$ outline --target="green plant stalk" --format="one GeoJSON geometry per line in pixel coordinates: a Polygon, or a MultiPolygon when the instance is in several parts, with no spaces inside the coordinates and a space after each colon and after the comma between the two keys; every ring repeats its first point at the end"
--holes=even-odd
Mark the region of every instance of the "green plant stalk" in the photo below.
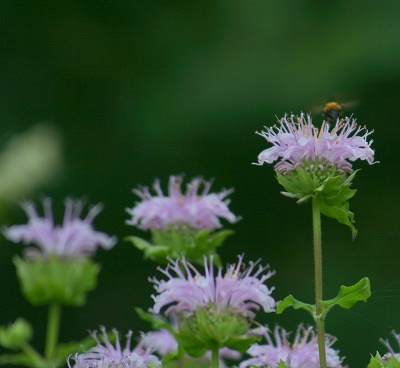
{"type": "Polygon", "coordinates": [[[219,368],[219,347],[217,343],[212,347],[212,368],[219,368]]]}
{"type": "Polygon", "coordinates": [[[44,366],[44,361],[42,357],[32,346],[28,344],[24,344],[22,347],[22,349],[29,358],[31,361],[33,367],[40,368],[44,366]]]}
{"type": "Polygon", "coordinates": [[[314,246],[314,256],[315,278],[315,291],[316,313],[315,317],[319,350],[320,364],[320,368],[326,368],[327,366],[326,362],[325,335],[324,326],[323,307],[321,302],[323,299],[323,289],[322,256],[321,224],[321,218],[320,203],[318,198],[313,198],[312,202],[314,246]]]}
{"type": "Polygon", "coordinates": [[[48,319],[45,348],[45,357],[50,367],[51,366],[51,362],[55,357],[56,350],[58,342],[59,331],[61,314],[61,305],[57,303],[53,303],[49,305],[48,319]]]}

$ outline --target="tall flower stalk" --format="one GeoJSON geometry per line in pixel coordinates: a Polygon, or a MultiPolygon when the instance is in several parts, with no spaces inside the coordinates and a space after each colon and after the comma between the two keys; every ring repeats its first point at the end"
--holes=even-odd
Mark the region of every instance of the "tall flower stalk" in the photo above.
{"type": "Polygon", "coordinates": [[[323,295],[322,249],[321,228],[321,219],[320,204],[317,198],[313,198],[312,202],[313,218],[314,251],[315,287],[316,323],[317,335],[321,368],[326,368],[325,336],[324,320],[321,316],[323,311],[322,305],[323,295]]]}
{"type": "Polygon", "coordinates": [[[354,239],[358,231],[354,225],[354,215],[349,209],[349,199],[355,195],[356,191],[350,188],[356,173],[353,169],[352,162],[358,159],[365,160],[370,164],[374,164],[374,152],[371,148],[372,140],[367,140],[371,133],[364,127],[359,126],[355,119],[346,118],[338,120],[332,124],[325,119],[320,128],[313,125],[311,116],[302,114],[298,117],[293,115],[284,117],[275,125],[258,134],[265,138],[273,146],[260,153],[258,160],[259,165],[276,162],[275,169],[278,181],[285,189],[284,195],[293,198],[297,198],[297,203],[312,202],[314,246],[315,290],[315,305],[306,304],[297,300],[291,295],[279,303],[277,310],[279,314],[288,306],[307,309],[313,316],[316,323],[321,368],[327,368],[326,357],[324,320],[327,313],[334,305],[339,305],[345,308],[349,308],[359,300],[366,300],[370,295],[369,280],[365,278],[352,287],[341,287],[339,294],[336,298],[328,301],[323,301],[323,279],[321,225],[321,214],[335,219],[339,222],[350,227],[354,239]],[[350,293],[357,296],[348,302],[350,293]]]}

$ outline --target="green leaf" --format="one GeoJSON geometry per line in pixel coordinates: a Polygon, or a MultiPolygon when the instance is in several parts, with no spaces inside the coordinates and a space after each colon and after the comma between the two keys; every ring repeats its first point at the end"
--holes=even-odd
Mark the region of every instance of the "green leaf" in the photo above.
{"type": "Polygon", "coordinates": [[[332,218],[336,219],[338,222],[347,226],[351,229],[352,233],[352,237],[354,240],[357,234],[357,230],[353,224],[354,222],[354,213],[349,210],[349,203],[347,202],[343,203],[339,205],[328,205],[325,201],[325,197],[320,197],[320,205],[321,213],[326,216],[332,218]]]}
{"type": "Polygon", "coordinates": [[[301,302],[296,299],[291,295],[289,295],[283,300],[278,302],[277,307],[277,314],[281,314],[286,308],[291,307],[292,307],[297,310],[298,309],[304,309],[311,313],[311,314],[314,318],[315,314],[315,305],[313,305],[301,302]]]}
{"type": "Polygon", "coordinates": [[[380,354],[377,352],[375,357],[371,356],[371,358],[367,368],[382,368],[381,359],[380,354]]]}
{"type": "Polygon", "coordinates": [[[142,320],[148,322],[151,326],[153,330],[157,330],[161,328],[165,328],[171,332],[173,332],[173,329],[170,323],[169,323],[163,318],[157,315],[157,316],[151,313],[147,312],[145,312],[142,308],[136,307],[134,308],[136,312],[142,320]]]}
{"type": "Polygon", "coordinates": [[[27,354],[23,353],[19,353],[17,354],[4,354],[0,355],[0,365],[8,366],[13,365],[18,366],[22,366],[36,368],[41,367],[45,364],[44,359],[41,363],[41,365],[33,360],[27,354]]]}
{"type": "Polygon", "coordinates": [[[178,347],[178,349],[176,349],[170,352],[165,355],[164,356],[162,360],[163,366],[171,362],[181,359],[182,357],[185,353],[184,349],[178,347]]]}
{"type": "Polygon", "coordinates": [[[7,326],[0,326],[0,345],[6,348],[14,350],[20,350],[31,340],[33,333],[32,327],[29,322],[22,318],[18,318],[15,322],[10,324],[6,327],[7,326]]]}
{"type": "Polygon", "coordinates": [[[335,298],[329,300],[321,301],[324,308],[323,314],[326,315],[327,312],[336,305],[338,305],[346,309],[350,308],[359,301],[367,301],[371,294],[369,278],[365,277],[358,282],[354,285],[350,286],[341,286],[339,293],[335,298]]]}
{"type": "Polygon", "coordinates": [[[277,368],[288,368],[283,360],[281,359],[277,368]]]}
{"type": "Polygon", "coordinates": [[[175,259],[181,257],[185,257],[189,262],[203,265],[204,261],[204,256],[214,256],[214,261],[215,265],[220,266],[221,262],[220,258],[216,252],[216,249],[221,246],[226,239],[234,233],[232,230],[223,230],[213,233],[208,229],[197,230],[189,229],[171,229],[162,230],[154,230],[152,233],[152,243],[149,242],[139,237],[134,236],[126,237],[125,240],[130,242],[139,250],[143,252],[144,259],[149,259],[162,264],[166,264],[169,258],[175,259]]]}
{"type": "Polygon", "coordinates": [[[351,181],[355,176],[356,172],[355,172],[344,180],[342,175],[327,178],[321,186],[315,190],[317,197],[320,201],[321,205],[321,213],[328,217],[335,218],[338,222],[350,227],[351,228],[353,240],[357,234],[357,230],[354,226],[354,214],[349,209],[349,204],[348,200],[356,194],[356,190],[350,189],[351,181]]]}
{"type": "Polygon", "coordinates": [[[400,363],[398,359],[400,359],[400,357],[398,358],[392,355],[388,354],[383,357],[382,358],[378,352],[377,352],[375,357],[372,356],[368,365],[368,368],[400,368],[400,363]]]}

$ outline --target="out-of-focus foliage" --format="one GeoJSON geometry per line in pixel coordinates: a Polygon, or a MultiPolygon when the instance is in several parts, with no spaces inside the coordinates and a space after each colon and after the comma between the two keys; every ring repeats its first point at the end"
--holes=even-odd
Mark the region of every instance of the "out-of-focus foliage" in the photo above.
{"type": "MultiPolygon", "coordinates": [[[[189,177],[203,175],[206,179],[215,178],[214,189],[233,186],[232,211],[244,217],[242,222],[226,227],[236,230],[220,250],[222,263],[235,261],[237,253],[246,252],[246,259],[261,258],[277,271],[275,296],[277,300],[291,293],[303,300],[313,302],[313,282],[311,210],[280,195],[272,167],[260,167],[252,165],[267,143],[253,132],[273,123],[286,112],[310,111],[331,99],[360,101],[357,108],[351,111],[361,124],[375,130],[373,147],[379,164],[371,166],[360,164],[355,186],[359,190],[351,202],[359,233],[354,243],[346,228],[327,218],[323,219],[323,234],[326,299],[334,297],[338,285],[348,285],[365,276],[371,279],[372,297],[351,311],[334,310],[327,320],[327,331],[338,337],[337,345],[350,367],[366,366],[371,354],[381,349],[378,339],[389,335],[391,329],[400,330],[400,322],[396,306],[400,298],[398,264],[399,231],[398,106],[400,91],[399,3],[395,1],[375,1],[343,0],[327,4],[320,1],[136,1],[90,2],[6,1],[0,3],[0,142],[3,151],[14,135],[28,130],[39,121],[49,121],[62,133],[66,170],[57,187],[42,182],[29,196],[38,200],[43,192],[54,199],[56,217],[61,218],[63,198],[69,195],[86,197],[92,202],[105,202],[105,211],[96,222],[96,227],[119,237],[144,235],[125,225],[125,208],[134,205],[131,189],[139,184],[150,185],[157,176],[165,183],[169,175],[184,173],[189,177]]],[[[62,325],[61,340],[80,339],[100,324],[122,330],[145,330],[149,328],[134,314],[134,307],[149,308],[152,289],[146,279],[156,273],[156,264],[149,260],[143,261],[141,253],[130,244],[121,241],[111,252],[100,252],[96,260],[102,264],[98,288],[90,294],[85,308],[65,310],[64,316],[71,319],[62,325]]],[[[34,340],[40,349],[46,311],[39,308],[33,313],[19,294],[11,255],[21,252],[21,247],[7,243],[3,238],[0,247],[1,304],[0,313],[2,326],[22,315],[34,323],[34,340]]],[[[278,323],[287,329],[294,329],[300,318],[299,313],[289,311],[281,316],[268,316],[267,324],[278,323]]],[[[1,219],[7,226],[24,220],[23,210],[11,206],[1,219]]],[[[52,144],[43,142],[41,146],[52,153],[52,144]]]]}

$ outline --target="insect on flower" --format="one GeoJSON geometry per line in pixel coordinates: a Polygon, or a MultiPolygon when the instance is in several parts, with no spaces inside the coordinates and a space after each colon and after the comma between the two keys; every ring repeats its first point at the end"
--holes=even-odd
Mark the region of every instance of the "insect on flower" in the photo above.
{"type": "Polygon", "coordinates": [[[345,103],[341,103],[341,104],[335,101],[331,101],[331,102],[326,103],[323,108],[324,116],[326,121],[332,120],[335,121],[342,118],[343,112],[343,107],[346,108],[350,108],[354,107],[358,105],[358,102],[354,101],[345,103]]]}

